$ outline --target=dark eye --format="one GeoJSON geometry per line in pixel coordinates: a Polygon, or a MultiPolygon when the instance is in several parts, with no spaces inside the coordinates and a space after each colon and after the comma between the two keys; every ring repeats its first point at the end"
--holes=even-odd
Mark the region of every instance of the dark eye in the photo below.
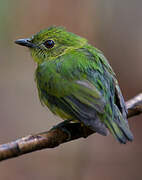
{"type": "Polygon", "coordinates": [[[54,45],[55,44],[53,40],[48,40],[43,43],[46,48],[52,48],[54,45]]]}

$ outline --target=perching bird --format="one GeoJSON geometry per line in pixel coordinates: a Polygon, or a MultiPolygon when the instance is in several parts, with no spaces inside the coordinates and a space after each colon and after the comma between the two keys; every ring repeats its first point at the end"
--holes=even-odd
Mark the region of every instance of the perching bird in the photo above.
{"type": "Polygon", "coordinates": [[[20,39],[14,42],[21,45],[28,47],[34,60],[37,64],[35,75],[39,96],[41,103],[45,105],[55,114],[59,116],[64,120],[77,121],[97,132],[103,135],[107,135],[109,130],[118,141],[122,143],[133,140],[133,136],[129,128],[127,120],[127,111],[124,100],[122,95],[114,72],[102,52],[88,43],[86,39],[67,31],[61,27],[49,27],[48,29],[42,30],[28,39],[20,39]]]}

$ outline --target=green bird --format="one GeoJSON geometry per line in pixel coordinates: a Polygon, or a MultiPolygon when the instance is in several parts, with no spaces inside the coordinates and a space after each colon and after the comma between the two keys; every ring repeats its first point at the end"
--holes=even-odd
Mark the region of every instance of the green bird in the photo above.
{"type": "Polygon", "coordinates": [[[37,85],[39,97],[42,104],[47,106],[54,114],[59,116],[63,119],[72,122],[79,122],[85,126],[102,135],[107,135],[109,130],[115,138],[120,142],[125,144],[128,141],[133,141],[133,136],[129,128],[127,120],[127,111],[123,97],[114,72],[102,52],[88,43],[86,39],[67,31],[65,28],[54,26],[44,30],[42,30],[28,39],[19,39],[15,42],[20,45],[28,47],[34,60],[37,64],[37,68],[35,74],[35,78],[37,85]]]}

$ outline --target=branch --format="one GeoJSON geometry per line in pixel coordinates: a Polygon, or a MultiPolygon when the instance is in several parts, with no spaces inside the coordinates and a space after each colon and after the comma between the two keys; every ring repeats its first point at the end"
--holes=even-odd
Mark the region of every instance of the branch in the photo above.
{"type": "MultiPolygon", "coordinates": [[[[16,140],[9,143],[0,145],[0,161],[19,156],[28,153],[46,148],[52,148],[56,147],[61,144],[64,143],[83,137],[85,138],[94,133],[96,133],[95,132],[86,127],[80,125],[80,123],[65,123],[67,124],[62,124],[51,129],[47,132],[39,133],[34,135],[30,135],[16,140]],[[66,133],[69,132],[71,133],[66,133]]],[[[126,102],[126,104],[128,111],[128,118],[132,117],[141,113],[142,113],[142,93],[135,97],[130,100],[126,102]]]]}

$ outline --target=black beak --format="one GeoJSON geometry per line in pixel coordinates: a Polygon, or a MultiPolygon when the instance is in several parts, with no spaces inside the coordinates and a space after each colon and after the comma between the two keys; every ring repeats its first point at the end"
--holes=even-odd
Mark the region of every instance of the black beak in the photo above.
{"type": "Polygon", "coordinates": [[[19,39],[15,41],[15,43],[20,45],[25,46],[30,48],[34,48],[36,46],[29,40],[31,39],[26,38],[28,39],[19,39]]]}

